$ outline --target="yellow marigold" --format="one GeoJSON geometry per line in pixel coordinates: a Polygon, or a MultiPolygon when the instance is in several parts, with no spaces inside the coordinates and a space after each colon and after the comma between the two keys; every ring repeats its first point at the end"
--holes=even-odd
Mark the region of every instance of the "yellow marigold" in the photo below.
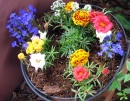
{"type": "Polygon", "coordinates": [[[76,66],[81,65],[82,66],[88,62],[89,52],[84,51],[86,50],[80,49],[78,50],[77,50],[72,54],[71,54],[70,58],[70,62],[72,66],[76,66]]]}
{"type": "Polygon", "coordinates": [[[26,42],[28,43],[28,47],[26,49],[26,54],[31,54],[35,51],[34,48],[33,44],[30,42],[26,42]]]}
{"type": "Polygon", "coordinates": [[[73,19],[74,24],[84,26],[84,27],[89,23],[90,17],[90,13],[87,11],[82,10],[78,10],[75,12],[74,13],[72,17],[72,21],[73,19]]]}
{"type": "Polygon", "coordinates": [[[18,55],[18,59],[21,60],[23,60],[25,58],[24,53],[19,53],[18,55]]]}
{"type": "Polygon", "coordinates": [[[65,11],[69,12],[72,11],[72,5],[73,1],[68,2],[65,6],[65,11]]]}

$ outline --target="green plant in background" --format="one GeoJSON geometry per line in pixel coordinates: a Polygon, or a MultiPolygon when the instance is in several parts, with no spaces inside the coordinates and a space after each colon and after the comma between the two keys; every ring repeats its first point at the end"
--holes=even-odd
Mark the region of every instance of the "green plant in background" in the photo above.
{"type": "Polygon", "coordinates": [[[126,84],[126,82],[130,81],[130,63],[127,59],[126,63],[126,67],[128,71],[128,73],[126,74],[123,73],[123,71],[120,71],[116,77],[116,78],[109,88],[109,91],[113,90],[117,90],[118,91],[117,94],[120,98],[120,100],[127,100],[127,98],[128,100],[127,95],[130,94],[130,87],[126,86],[128,85],[124,86],[127,88],[122,89],[122,83],[126,84]]]}

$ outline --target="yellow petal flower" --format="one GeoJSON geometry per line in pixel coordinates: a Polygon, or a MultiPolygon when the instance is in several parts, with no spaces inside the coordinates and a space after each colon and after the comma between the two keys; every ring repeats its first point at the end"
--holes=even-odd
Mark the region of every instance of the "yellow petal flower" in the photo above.
{"type": "Polygon", "coordinates": [[[23,60],[25,58],[24,53],[19,53],[18,55],[18,59],[21,60],[23,60]]]}

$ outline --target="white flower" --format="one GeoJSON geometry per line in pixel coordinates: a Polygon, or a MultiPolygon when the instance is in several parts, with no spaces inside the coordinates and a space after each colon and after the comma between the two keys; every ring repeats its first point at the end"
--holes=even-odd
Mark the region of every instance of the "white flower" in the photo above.
{"type": "Polygon", "coordinates": [[[79,9],[79,3],[75,2],[73,2],[72,5],[72,10],[75,11],[78,9],[79,9]]]}
{"type": "Polygon", "coordinates": [[[39,36],[33,35],[31,38],[31,40],[39,39],[39,36]]]}
{"type": "Polygon", "coordinates": [[[47,31],[41,32],[39,29],[38,33],[40,34],[40,39],[46,40],[46,37],[47,31]]]}
{"type": "Polygon", "coordinates": [[[105,37],[111,35],[112,31],[107,31],[109,32],[105,33],[100,32],[100,34],[96,29],[96,37],[100,39],[100,43],[102,43],[105,37]]]}
{"type": "Polygon", "coordinates": [[[57,0],[54,2],[53,3],[51,6],[51,10],[56,10],[60,8],[62,8],[66,5],[65,4],[62,0],[57,0]]]}
{"type": "Polygon", "coordinates": [[[45,64],[45,54],[37,53],[35,54],[31,54],[30,57],[29,62],[30,60],[31,66],[35,67],[35,69],[37,72],[38,68],[44,69],[43,68],[43,67],[45,64]]]}
{"type": "Polygon", "coordinates": [[[86,11],[91,11],[92,9],[91,5],[87,4],[86,4],[83,9],[88,10],[86,11]]]}

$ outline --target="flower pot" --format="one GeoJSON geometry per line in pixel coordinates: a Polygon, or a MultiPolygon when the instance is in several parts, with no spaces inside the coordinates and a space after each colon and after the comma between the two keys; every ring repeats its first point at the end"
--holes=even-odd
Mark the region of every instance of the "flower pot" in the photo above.
{"type": "MultiPolygon", "coordinates": [[[[88,95],[87,96],[85,100],[85,101],[89,101],[94,99],[95,98],[99,96],[105,91],[107,90],[107,89],[114,80],[116,76],[121,69],[128,55],[129,51],[129,44],[128,44],[125,32],[119,21],[110,13],[109,15],[111,16],[114,21],[116,21],[120,29],[122,34],[123,34],[125,41],[126,46],[125,53],[122,57],[121,61],[118,68],[117,69],[115,73],[113,78],[105,85],[106,86],[102,88],[104,89],[99,90],[94,96],[88,95]]],[[[28,74],[26,66],[21,63],[21,67],[22,73],[24,77],[24,78],[28,85],[32,90],[35,94],[36,94],[41,98],[46,101],[51,101],[53,100],[56,101],[54,100],[59,101],[74,101],[74,97],[72,98],[66,98],[62,97],[50,96],[36,87],[32,82],[29,77],[28,74]]],[[[95,9],[101,10],[103,9],[97,6],[93,5],[91,6],[95,9]]],[[[84,4],[80,4],[81,7],[85,5],[84,4]]],[[[77,98],[77,101],[80,99],[78,98],[77,98]]]]}

